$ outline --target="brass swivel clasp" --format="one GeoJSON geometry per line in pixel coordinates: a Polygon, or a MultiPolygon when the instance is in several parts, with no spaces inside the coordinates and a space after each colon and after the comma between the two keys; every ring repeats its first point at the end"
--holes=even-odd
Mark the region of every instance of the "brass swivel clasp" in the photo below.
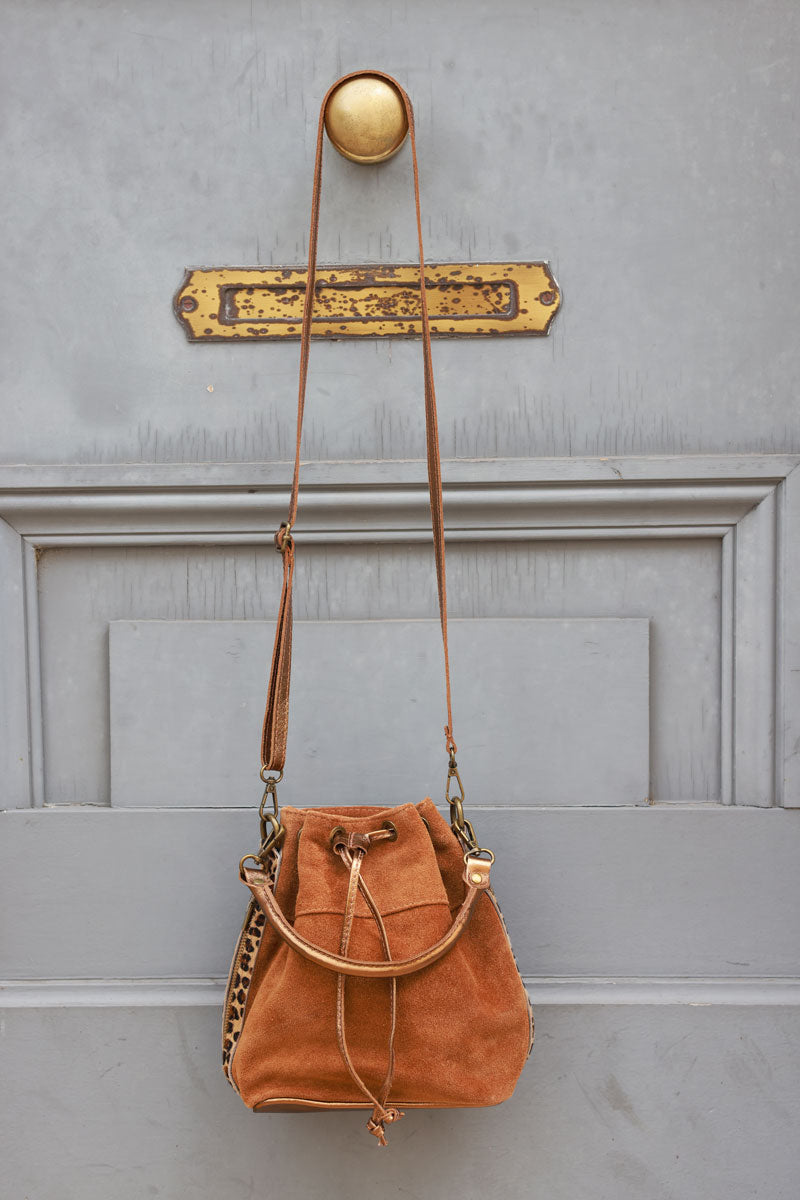
{"type": "Polygon", "coordinates": [[[446,786],[446,799],[449,806],[451,827],[465,850],[470,851],[478,848],[478,842],[472,823],[465,815],[463,806],[465,795],[463,783],[458,768],[454,750],[450,750],[446,786]],[[457,786],[457,793],[452,791],[457,786]]]}
{"type": "Polygon", "coordinates": [[[265,767],[261,767],[260,777],[266,786],[259,806],[260,846],[257,854],[247,854],[240,861],[240,876],[244,878],[243,871],[244,863],[251,858],[263,870],[272,854],[278,851],[285,840],[286,830],[280,819],[280,815],[277,796],[277,786],[283,776],[282,770],[276,774],[270,774],[265,767]]]}
{"type": "Polygon", "coordinates": [[[271,851],[279,848],[285,837],[285,828],[280,820],[277,792],[277,786],[283,777],[282,769],[277,775],[265,773],[266,767],[261,767],[260,776],[265,785],[259,808],[259,814],[261,845],[260,855],[265,856],[271,851]]]}

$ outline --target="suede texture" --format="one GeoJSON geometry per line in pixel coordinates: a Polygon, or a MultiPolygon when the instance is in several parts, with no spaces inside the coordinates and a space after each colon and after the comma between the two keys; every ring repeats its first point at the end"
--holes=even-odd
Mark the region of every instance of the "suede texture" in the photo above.
{"type": "MultiPolygon", "coordinates": [[[[389,1103],[414,1107],[492,1106],[510,1097],[533,1042],[530,1008],[502,919],[491,892],[479,895],[470,923],[453,948],[440,960],[398,981],[395,1075],[389,1103]]],[[[398,831],[397,841],[375,843],[366,854],[361,870],[384,920],[393,958],[404,958],[423,951],[444,936],[464,898],[464,863],[460,844],[430,799],[393,808],[283,809],[281,815],[287,831],[275,895],[286,916],[306,939],[338,953],[349,872],[330,845],[330,833],[338,825],[350,832],[368,832],[391,820],[398,831]]],[[[336,1039],[336,974],[299,956],[267,925],[257,955],[241,1034],[231,1072],[244,1102],[251,1108],[284,1102],[371,1107],[354,1084],[341,1058],[336,1039]]],[[[351,1055],[360,1074],[375,1089],[386,1072],[389,1031],[389,981],[348,978],[346,985],[346,1029],[351,1055]]],[[[376,924],[359,895],[348,956],[381,961],[384,957],[376,924]]]]}

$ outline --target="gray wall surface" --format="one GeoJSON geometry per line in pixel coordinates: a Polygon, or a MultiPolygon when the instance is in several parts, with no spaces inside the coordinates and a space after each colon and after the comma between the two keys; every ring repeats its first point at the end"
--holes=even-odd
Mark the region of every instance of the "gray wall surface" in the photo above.
{"type": "MultiPolygon", "coordinates": [[[[317,107],[327,85],[345,71],[373,65],[398,75],[415,101],[418,116],[427,253],[431,261],[548,258],[567,297],[549,342],[441,342],[435,351],[444,454],[458,456],[800,451],[800,414],[785,388],[798,373],[796,261],[798,257],[796,74],[800,11],[790,0],[537,2],[312,0],[302,5],[255,1],[110,4],[6,1],[2,58],[6,117],[3,222],[13,233],[1,325],[12,344],[3,361],[4,461],[168,461],[285,459],[291,443],[296,347],[187,347],[168,318],[168,304],[186,265],[296,264],[304,259],[317,107]]],[[[306,445],[310,458],[422,456],[417,343],[364,344],[315,350],[306,445]]],[[[413,261],[415,251],[408,155],[359,171],[332,152],[328,154],[319,252],[321,262],[413,261]]]]}
{"type": "MultiPolygon", "coordinates": [[[[529,1200],[797,1200],[800,1181],[795,1115],[800,1103],[800,500],[798,134],[800,8],[789,0],[588,0],[546,5],[534,0],[328,0],[6,2],[0,51],[1,218],[8,233],[0,301],[0,811],[0,1194],[10,1200],[199,1200],[365,1196],[529,1200]],[[270,535],[285,515],[294,429],[298,345],[188,345],[170,310],[185,267],[303,263],[318,103],[338,74],[369,66],[396,74],[415,101],[428,260],[549,259],[565,298],[549,339],[437,340],[434,351],[444,468],[456,728],[470,817],[497,855],[497,889],[536,1013],[537,1041],[514,1098],[496,1110],[410,1113],[378,1154],[358,1114],[250,1115],[223,1079],[217,1049],[223,982],[246,901],[235,867],[257,838],[259,710],[281,579],[270,535]]],[[[442,705],[425,471],[420,343],[364,340],[312,347],[299,523],[293,710],[283,803],[443,800],[442,705]]],[[[408,150],[380,168],[351,165],[326,148],[321,262],[413,262],[416,247],[408,150]]]]}

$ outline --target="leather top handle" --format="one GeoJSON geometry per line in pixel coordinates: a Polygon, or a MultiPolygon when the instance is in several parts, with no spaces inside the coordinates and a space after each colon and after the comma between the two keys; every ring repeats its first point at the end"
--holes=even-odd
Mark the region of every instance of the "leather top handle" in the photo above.
{"type": "Polygon", "coordinates": [[[465,896],[447,932],[431,947],[409,958],[396,960],[371,961],[354,959],[329,951],[304,939],[287,920],[278,904],[266,873],[261,869],[243,868],[242,877],[271,926],[290,947],[311,962],[338,974],[366,978],[389,978],[412,974],[432,964],[445,955],[455,944],[466,928],[478,896],[489,888],[491,860],[467,854],[465,858],[466,867],[464,875],[466,886],[465,896]]]}
{"type": "MultiPolygon", "coordinates": [[[[280,774],[284,767],[288,727],[292,626],[292,591],[295,552],[292,531],[297,516],[301,442],[315,291],[317,248],[321,190],[325,111],[332,93],[342,82],[365,72],[357,72],[344,76],[331,87],[322,102],[318,125],[312,199],[308,267],[301,336],[296,442],[294,468],[288,516],[275,535],[275,544],[283,559],[283,583],[269,681],[261,744],[262,779],[272,772],[280,774]]],[[[420,269],[420,290],[428,483],[444,658],[447,722],[445,726],[446,749],[453,763],[456,749],[453,732],[447,624],[443,502],[438,428],[432,363],[430,326],[425,278],[418,166],[413,108],[406,92],[391,76],[379,71],[369,71],[394,87],[401,98],[407,118],[411,151],[420,269]]]]}

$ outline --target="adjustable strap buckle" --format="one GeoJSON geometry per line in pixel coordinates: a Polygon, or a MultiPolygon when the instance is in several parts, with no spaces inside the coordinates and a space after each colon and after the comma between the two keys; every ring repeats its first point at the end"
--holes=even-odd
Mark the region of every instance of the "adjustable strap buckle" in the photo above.
{"type": "Polygon", "coordinates": [[[283,521],[274,536],[274,544],[277,552],[283,553],[293,545],[293,541],[291,531],[293,526],[287,521],[283,521]]]}

